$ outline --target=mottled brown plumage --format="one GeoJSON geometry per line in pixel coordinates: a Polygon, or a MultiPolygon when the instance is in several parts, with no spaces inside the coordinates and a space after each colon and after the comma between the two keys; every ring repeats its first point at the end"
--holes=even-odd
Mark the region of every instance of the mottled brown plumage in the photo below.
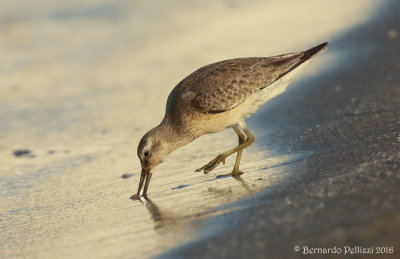
{"type": "Polygon", "coordinates": [[[301,66],[326,49],[326,42],[306,51],[269,57],[240,58],[222,61],[205,66],[197,70],[184,79],[173,89],[168,98],[165,117],[159,126],[146,133],[139,144],[138,153],[142,167],[142,173],[138,191],[135,197],[139,197],[144,178],[146,178],[146,183],[143,195],[146,194],[151,175],[150,171],[166,156],[174,150],[192,141],[201,135],[220,131],[228,127],[232,127],[239,137],[239,146],[217,157],[209,163],[198,170],[207,173],[216,167],[219,163],[224,162],[226,157],[237,152],[237,157],[232,175],[240,175],[239,164],[242,150],[253,142],[254,138],[245,126],[244,119],[251,115],[264,103],[274,96],[283,92],[301,66]]]}
{"type": "MultiPolygon", "coordinates": [[[[203,112],[214,113],[230,110],[238,105],[251,95],[265,87],[276,80],[280,75],[288,71],[292,65],[299,61],[299,57],[303,54],[295,54],[276,57],[266,58],[242,58],[227,60],[208,65],[199,69],[180,82],[174,90],[173,94],[181,94],[189,96],[186,100],[195,108],[203,112]],[[276,62],[281,60],[281,64],[276,62]]],[[[170,98],[177,98],[171,94],[170,98]]]]}

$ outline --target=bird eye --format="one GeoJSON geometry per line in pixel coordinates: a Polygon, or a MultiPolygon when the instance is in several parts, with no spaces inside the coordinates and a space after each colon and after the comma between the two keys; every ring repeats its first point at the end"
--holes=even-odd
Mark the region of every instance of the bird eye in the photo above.
{"type": "Polygon", "coordinates": [[[146,151],[145,153],[144,151],[144,155],[145,157],[149,157],[150,155],[150,151],[146,151]]]}

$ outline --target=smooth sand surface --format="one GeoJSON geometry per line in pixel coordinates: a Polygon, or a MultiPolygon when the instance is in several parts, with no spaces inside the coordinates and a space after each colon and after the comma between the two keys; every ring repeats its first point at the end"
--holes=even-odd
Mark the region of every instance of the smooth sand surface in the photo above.
{"type": "MultiPolygon", "coordinates": [[[[266,149],[268,142],[257,142],[244,152],[241,169],[246,172],[239,181],[229,177],[216,177],[230,172],[234,158],[229,159],[226,164],[206,175],[193,172],[216,155],[234,146],[237,140],[232,130],[202,137],[173,153],[156,168],[149,190],[151,200],[143,203],[128,199],[137,189],[140,167],[136,154],[137,145],[142,135],[161,121],[169,92],[179,81],[199,67],[223,59],[251,56],[266,56],[303,50],[322,42],[332,40],[341,33],[367,21],[377,13],[385,1],[295,1],[235,1],[231,2],[193,1],[178,2],[114,1],[98,1],[38,1],[21,4],[14,1],[3,1],[0,11],[0,178],[0,256],[8,258],[18,257],[39,258],[129,258],[156,255],[183,242],[196,239],[200,231],[197,227],[196,219],[223,213],[231,208],[221,206],[280,183],[290,175],[288,169],[293,161],[302,161],[309,153],[278,152],[266,149]],[[19,149],[29,149],[33,157],[15,157],[12,152],[19,149]],[[120,178],[125,173],[134,175],[126,179],[120,178]]],[[[306,69],[303,76],[312,76],[338,64],[344,53],[326,52],[306,69]]],[[[256,137],[269,134],[261,129],[253,129],[256,137]]]]}

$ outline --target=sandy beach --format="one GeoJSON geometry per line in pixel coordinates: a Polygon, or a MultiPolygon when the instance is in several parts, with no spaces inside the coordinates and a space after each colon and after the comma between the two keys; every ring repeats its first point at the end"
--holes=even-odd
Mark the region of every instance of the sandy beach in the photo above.
{"type": "Polygon", "coordinates": [[[305,3],[293,0],[277,1],[167,1],[84,1],[38,1],[23,4],[8,0],[1,3],[0,19],[0,258],[55,258],[242,257],[249,254],[260,257],[286,254],[287,258],[300,256],[292,250],[294,245],[346,245],[350,238],[354,243],[392,246],[399,233],[388,233],[388,221],[399,227],[398,185],[399,181],[399,115],[398,58],[399,22],[391,10],[400,7],[393,1],[309,1],[305,3]],[[135,151],[140,138],[163,119],[167,95],[180,80],[203,65],[229,58],[273,55],[304,50],[325,41],[331,42],[329,50],[314,61],[284,94],[274,99],[247,121],[257,141],[244,152],[241,167],[245,173],[240,181],[224,176],[233,165],[234,157],[207,175],[193,172],[220,153],[234,146],[237,140],[232,129],[202,137],[171,154],[155,169],[149,192],[149,201],[133,201],[128,198],[136,191],[141,168],[135,151]],[[306,231],[315,221],[322,227],[306,231]],[[358,220],[347,220],[352,212],[358,220]],[[365,130],[368,125],[382,130],[365,130]],[[375,194],[364,198],[365,193],[375,194]],[[17,151],[27,151],[19,156],[17,151]]]}

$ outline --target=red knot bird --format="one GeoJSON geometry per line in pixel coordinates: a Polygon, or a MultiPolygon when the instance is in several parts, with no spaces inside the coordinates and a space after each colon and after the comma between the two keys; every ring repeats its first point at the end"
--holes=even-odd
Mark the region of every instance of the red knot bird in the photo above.
{"type": "Polygon", "coordinates": [[[139,143],[137,152],[142,169],[137,193],[131,197],[138,200],[144,183],[143,196],[147,198],[147,192],[152,175],[152,170],[171,152],[191,142],[201,135],[218,132],[229,127],[233,128],[239,139],[239,146],[219,155],[205,165],[195,171],[208,173],[221,163],[225,163],[225,159],[231,155],[237,153],[236,159],[231,176],[237,176],[243,173],[238,169],[243,149],[251,145],[254,141],[254,137],[246,126],[244,120],[258,110],[260,106],[275,96],[285,91],[288,85],[299,71],[312,59],[327,49],[328,43],[323,43],[306,51],[267,57],[238,58],[222,61],[205,66],[195,71],[180,82],[171,92],[167,100],[165,117],[160,124],[145,134],[139,143]]]}

